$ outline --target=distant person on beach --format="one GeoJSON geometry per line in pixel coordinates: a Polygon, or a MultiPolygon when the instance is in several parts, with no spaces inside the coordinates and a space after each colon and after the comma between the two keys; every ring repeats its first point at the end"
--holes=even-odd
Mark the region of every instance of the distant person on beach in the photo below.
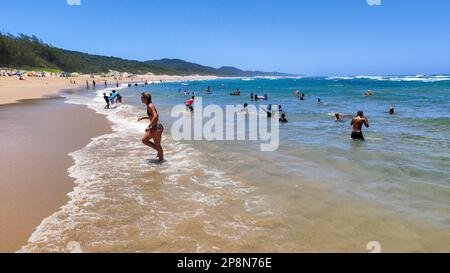
{"type": "Polygon", "coordinates": [[[147,146],[157,151],[157,157],[161,163],[164,159],[164,151],[161,145],[162,135],[164,131],[164,127],[161,123],[159,119],[159,115],[156,108],[152,102],[152,98],[151,94],[147,93],[142,93],[141,98],[142,103],[147,106],[147,117],[139,117],[138,122],[145,120],[149,120],[151,125],[146,129],[145,134],[142,139],[142,143],[147,146]],[[153,142],[151,141],[153,138],[153,142]]]}
{"type": "Polygon", "coordinates": [[[96,82],[97,81],[93,80],[93,85],[94,91],[96,88],[96,82]]]}
{"type": "Polygon", "coordinates": [[[103,97],[106,103],[106,107],[105,105],[104,109],[108,109],[110,108],[110,104],[109,95],[108,97],[106,93],[103,93],[103,97]]]}
{"type": "Polygon", "coordinates": [[[395,108],[393,107],[392,106],[389,110],[389,114],[392,115],[396,114],[395,113],[395,108]]]}
{"type": "Polygon", "coordinates": [[[119,88],[119,82],[117,80],[116,84],[116,88],[119,88]]]}
{"type": "Polygon", "coordinates": [[[194,109],[193,105],[195,101],[195,96],[193,96],[193,97],[185,102],[185,104],[187,108],[191,113],[192,111],[193,113],[194,109]]]}
{"type": "Polygon", "coordinates": [[[105,80],[104,84],[105,82],[105,90],[107,87],[107,81],[105,80]]]}
{"type": "Polygon", "coordinates": [[[365,141],[362,131],[362,127],[363,125],[369,128],[369,122],[367,116],[366,118],[363,111],[358,111],[357,116],[353,118],[350,125],[353,126],[353,130],[351,136],[352,139],[355,140],[365,141]]]}

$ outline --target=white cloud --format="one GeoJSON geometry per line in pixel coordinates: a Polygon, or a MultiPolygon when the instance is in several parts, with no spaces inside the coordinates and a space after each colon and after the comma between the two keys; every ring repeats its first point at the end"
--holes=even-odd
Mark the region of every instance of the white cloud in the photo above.
{"type": "Polygon", "coordinates": [[[371,6],[380,6],[381,4],[381,0],[367,0],[367,4],[371,6]]]}
{"type": "Polygon", "coordinates": [[[80,6],[81,4],[81,0],[66,0],[68,5],[73,6],[80,6]]]}

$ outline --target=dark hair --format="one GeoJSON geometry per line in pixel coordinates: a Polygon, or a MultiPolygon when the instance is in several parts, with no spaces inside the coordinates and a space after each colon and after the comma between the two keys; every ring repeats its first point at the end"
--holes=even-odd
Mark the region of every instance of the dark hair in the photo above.
{"type": "Polygon", "coordinates": [[[145,92],[141,94],[143,99],[144,98],[145,98],[147,103],[147,104],[151,104],[152,102],[152,95],[150,93],[146,92],[145,92]]]}
{"type": "Polygon", "coordinates": [[[364,113],[363,111],[358,111],[357,114],[357,116],[361,116],[365,114],[364,113]]]}

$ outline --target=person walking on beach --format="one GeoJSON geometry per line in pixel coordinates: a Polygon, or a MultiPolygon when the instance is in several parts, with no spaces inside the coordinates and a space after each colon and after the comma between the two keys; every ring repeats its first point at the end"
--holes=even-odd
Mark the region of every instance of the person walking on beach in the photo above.
{"type": "Polygon", "coordinates": [[[159,119],[159,115],[156,108],[152,102],[152,97],[150,93],[142,93],[141,98],[142,103],[147,106],[147,117],[139,117],[138,122],[145,120],[150,120],[150,125],[146,130],[144,135],[142,139],[142,143],[147,146],[157,151],[157,158],[162,162],[164,159],[164,153],[163,149],[161,145],[162,135],[164,131],[164,127],[161,123],[159,119]],[[151,141],[153,138],[153,142],[151,141]]]}
{"type": "Polygon", "coordinates": [[[362,126],[365,125],[368,129],[369,127],[369,122],[368,118],[364,115],[363,111],[358,111],[357,116],[353,118],[350,125],[353,126],[353,130],[351,136],[352,139],[355,140],[365,141],[364,137],[362,133],[362,126]]]}
{"type": "Polygon", "coordinates": [[[96,88],[96,83],[94,79],[93,81],[93,85],[94,91],[96,88]]]}
{"type": "Polygon", "coordinates": [[[105,90],[107,87],[107,83],[106,79],[104,83],[105,85],[105,90]]]}

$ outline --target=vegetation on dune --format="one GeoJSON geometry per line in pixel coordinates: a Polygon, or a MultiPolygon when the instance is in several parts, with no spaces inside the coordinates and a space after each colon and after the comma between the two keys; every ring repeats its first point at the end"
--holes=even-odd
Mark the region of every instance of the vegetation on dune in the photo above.
{"type": "Polygon", "coordinates": [[[233,67],[223,67],[218,69],[176,59],[168,59],[156,60],[144,62],[132,60],[127,60],[115,57],[108,57],[66,50],[57,48],[45,43],[35,36],[29,36],[22,34],[16,36],[9,34],[4,34],[0,33],[0,67],[9,67],[21,69],[33,70],[33,68],[39,68],[34,70],[54,72],[60,71],[86,73],[106,73],[110,71],[126,72],[138,74],[152,73],[158,75],[191,75],[195,74],[202,75],[233,76],[286,76],[287,74],[273,72],[243,71],[233,67]]]}

